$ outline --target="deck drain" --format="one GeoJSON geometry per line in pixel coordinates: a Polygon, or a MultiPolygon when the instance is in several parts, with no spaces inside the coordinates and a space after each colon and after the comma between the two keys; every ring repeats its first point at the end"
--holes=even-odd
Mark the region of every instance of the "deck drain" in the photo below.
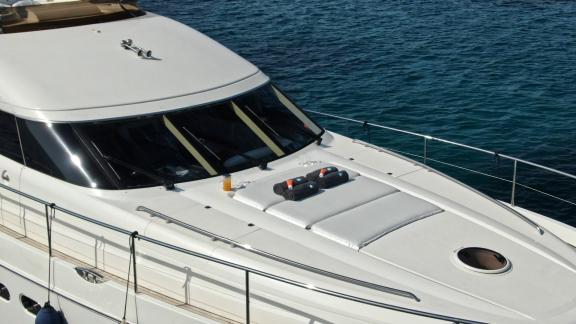
{"type": "Polygon", "coordinates": [[[511,267],[510,261],[500,253],[485,248],[475,247],[466,247],[468,248],[463,248],[457,251],[455,256],[458,263],[468,269],[476,272],[488,274],[499,274],[508,271],[511,267]]]}

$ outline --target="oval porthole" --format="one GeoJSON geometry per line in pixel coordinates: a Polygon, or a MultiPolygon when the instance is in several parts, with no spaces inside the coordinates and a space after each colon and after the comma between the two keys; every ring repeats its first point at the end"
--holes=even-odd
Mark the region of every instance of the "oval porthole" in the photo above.
{"type": "Polygon", "coordinates": [[[460,249],[456,253],[456,260],[467,269],[477,272],[489,274],[496,274],[506,272],[511,268],[511,264],[509,260],[501,254],[489,249],[477,247],[469,247],[460,249]]]}
{"type": "Polygon", "coordinates": [[[4,285],[0,283],[0,298],[5,299],[3,300],[9,301],[10,299],[10,294],[8,288],[4,285]]]}
{"type": "Polygon", "coordinates": [[[41,308],[41,306],[35,301],[28,297],[24,295],[21,295],[20,298],[22,305],[27,311],[34,315],[37,315],[41,308]]]}

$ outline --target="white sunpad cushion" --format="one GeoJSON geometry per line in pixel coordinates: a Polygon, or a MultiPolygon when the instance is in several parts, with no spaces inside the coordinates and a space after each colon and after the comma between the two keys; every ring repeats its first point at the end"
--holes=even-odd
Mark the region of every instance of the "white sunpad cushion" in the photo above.
{"type": "Polygon", "coordinates": [[[267,209],[265,212],[302,227],[308,227],[319,221],[387,195],[397,192],[397,189],[375,180],[370,179],[366,177],[360,176],[353,179],[348,182],[332,188],[323,190],[318,194],[300,201],[283,201],[267,209]]]}
{"type": "Polygon", "coordinates": [[[378,199],[366,204],[339,214],[317,223],[310,228],[315,233],[355,249],[359,249],[388,233],[407,225],[413,222],[438,213],[442,211],[442,209],[428,202],[410,195],[402,192],[398,192],[378,199]]]}
{"type": "Polygon", "coordinates": [[[235,193],[234,198],[236,200],[251,206],[260,210],[264,210],[269,207],[278,203],[285,201],[283,196],[275,194],[273,190],[273,185],[286,180],[300,176],[306,176],[306,174],[321,168],[329,166],[334,166],[340,170],[344,170],[347,171],[351,179],[357,177],[359,173],[332,164],[324,163],[306,167],[302,166],[296,167],[274,175],[260,179],[248,184],[245,188],[239,190],[235,193]]]}

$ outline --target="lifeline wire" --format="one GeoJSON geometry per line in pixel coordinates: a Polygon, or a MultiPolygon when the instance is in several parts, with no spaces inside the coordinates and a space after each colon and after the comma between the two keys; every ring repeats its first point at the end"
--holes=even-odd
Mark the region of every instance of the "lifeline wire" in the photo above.
{"type": "Polygon", "coordinates": [[[126,323],[127,304],[128,302],[129,285],[130,279],[132,260],[133,239],[131,235],[129,238],[130,255],[129,260],[129,265],[127,277],[126,283],[127,282],[126,286],[125,299],[124,311],[122,319],[122,323],[126,323]]]}

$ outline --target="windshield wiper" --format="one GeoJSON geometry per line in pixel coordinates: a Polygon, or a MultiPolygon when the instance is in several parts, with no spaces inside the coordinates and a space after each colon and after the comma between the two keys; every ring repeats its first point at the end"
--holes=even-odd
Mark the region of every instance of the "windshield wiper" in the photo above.
{"type": "MultiPolygon", "coordinates": [[[[205,144],[203,139],[199,138],[196,136],[185,127],[181,127],[185,131],[198,143],[207,151],[215,157],[220,161],[222,160],[216,153],[205,144]]],[[[257,159],[249,156],[249,155],[239,152],[234,152],[238,155],[253,163],[257,164],[260,169],[263,170],[267,169],[267,162],[262,160],[263,159],[257,159]]]]}
{"type": "Polygon", "coordinates": [[[239,152],[234,152],[238,155],[253,163],[257,164],[259,169],[264,170],[266,170],[268,167],[268,162],[263,159],[259,159],[255,158],[252,157],[247,154],[239,152]]]}
{"type": "Polygon", "coordinates": [[[168,190],[174,190],[175,188],[174,182],[170,180],[153,173],[145,170],[139,167],[123,161],[113,157],[107,155],[101,154],[102,158],[108,161],[119,165],[128,168],[134,172],[142,174],[160,183],[168,190]]]}

